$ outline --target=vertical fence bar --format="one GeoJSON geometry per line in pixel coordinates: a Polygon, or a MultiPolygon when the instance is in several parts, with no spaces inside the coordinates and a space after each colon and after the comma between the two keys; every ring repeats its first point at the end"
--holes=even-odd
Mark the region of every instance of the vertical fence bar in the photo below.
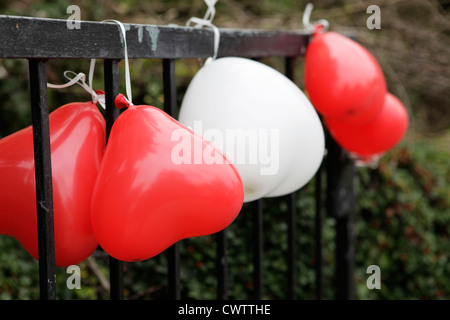
{"type": "Polygon", "coordinates": [[[180,270],[179,243],[176,243],[167,249],[168,261],[168,278],[169,298],[173,300],[180,300],[180,270]]]}
{"type": "Polygon", "coordinates": [[[338,300],[350,300],[354,299],[354,269],[355,247],[355,243],[353,234],[354,230],[354,224],[353,222],[354,214],[350,212],[348,215],[337,219],[336,232],[337,236],[336,247],[336,255],[337,267],[336,271],[337,283],[336,287],[338,300]]]}
{"type": "MultiPolygon", "coordinates": [[[[164,102],[164,111],[173,117],[177,117],[177,103],[176,80],[176,60],[172,59],[163,59],[163,80],[164,102]]],[[[169,298],[175,300],[180,300],[180,272],[179,243],[175,243],[167,250],[168,262],[168,278],[169,298]]]]}
{"type": "MultiPolygon", "coordinates": [[[[336,220],[336,296],[338,300],[353,300],[355,295],[354,272],[356,240],[354,226],[354,219],[356,207],[356,189],[355,185],[356,179],[356,169],[353,161],[349,158],[347,153],[328,135],[329,143],[329,149],[332,153],[330,159],[330,176],[327,183],[331,184],[331,197],[330,208],[333,204],[335,210],[333,214],[336,220]],[[331,162],[335,162],[334,166],[331,162]]],[[[350,36],[353,40],[357,41],[357,37],[350,36]]]]}
{"type": "Polygon", "coordinates": [[[163,79],[164,101],[164,111],[171,116],[175,118],[177,117],[177,102],[176,79],[176,60],[172,59],[163,59],[163,79]]]}
{"type": "Polygon", "coordinates": [[[353,221],[356,201],[355,178],[355,166],[344,150],[327,134],[327,149],[328,151],[326,164],[327,166],[327,211],[336,221],[336,298],[339,300],[349,300],[354,298],[354,270],[355,248],[354,226],[353,221]]]}
{"type": "Polygon", "coordinates": [[[226,228],[216,234],[216,243],[217,247],[216,252],[216,256],[217,278],[218,282],[217,291],[217,295],[219,300],[228,300],[228,264],[227,241],[227,235],[226,228]]]}
{"type": "Polygon", "coordinates": [[[297,282],[296,263],[296,245],[295,241],[296,237],[296,199],[297,201],[296,193],[292,193],[287,196],[288,202],[288,211],[287,215],[288,231],[288,247],[287,251],[288,257],[287,262],[288,266],[287,275],[288,295],[288,299],[292,300],[296,299],[296,286],[297,282]]]}
{"type": "Polygon", "coordinates": [[[255,300],[261,300],[263,296],[263,199],[259,199],[254,201],[253,206],[253,264],[254,268],[253,272],[254,282],[254,296],[255,300]]]}
{"type": "MultiPolygon", "coordinates": [[[[296,298],[296,290],[295,290],[297,282],[296,267],[296,245],[295,241],[296,235],[296,216],[297,212],[296,207],[296,193],[292,193],[287,196],[288,209],[287,214],[288,234],[287,265],[288,263],[287,278],[287,297],[292,300],[296,298]]],[[[285,57],[285,74],[291,81],[295,82],[295,59],[292,57],[285,57]]]]}
{"type": "Polygon", "coordinates": [[[32,114],[33,139],[34,149],[35,173],[38,235],[39,265],[40,295],[40,299],[45,300],[56,300],[56,295],[55,254],[54,239],[53,194],[52,185],[51,150],[50,141],[49,118],[49,112],[47,92],[47,78],[45,61],[30,59],[29,62],[30,84],[30,90],[32,114]]]}
{"type": "Polygon", "coordinates": [[[295,66],[295,58],[293,57],[286,57],[285,60],[285,73],[286,77],[290,79],[291,81],[295,82],[295,74],[294,70],[295,66]]]}
{"type": "Polygon", "coordinates": [[[316,264],[315,269],[316,277],[315,281],[316,291],[316,299],[319,300],[323,299],[323,211],[322,182],[322,175],[323,169],[321,164],[315,176],[315,211],[315,256],[316,264]]]}
{"type": "Polygon", "coordinates": [[[113,124],[119,115],[121,110],[116,107],[114,102],[115,98],[119,93],[119,75],[118,60],[104,60],[104,75],[105,97],[105,104],[106,136],[107,140],[109,139],[109,135],[113,124]]]}
{"type": "MultiPolygon", "coordinates": [[[[104,60],[104,74],[105,96],[105,109],[106,131],[106,137],[109,138],[109,135],[114,122],[120,114],[120,110],[115,106],[114,99],[119,93],[119,69],[117,60],[104,60]]],[[[112,300],[119,300],[123,299],[123,262],[110,256],[109,258],[110,278],[110,296],[112,300]]]]}

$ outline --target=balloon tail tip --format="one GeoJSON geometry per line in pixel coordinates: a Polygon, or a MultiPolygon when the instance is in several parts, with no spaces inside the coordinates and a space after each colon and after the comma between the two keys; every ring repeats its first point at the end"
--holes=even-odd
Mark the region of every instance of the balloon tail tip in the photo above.
{"type": "Polygon", "coordinates": [[[128,100],[127,100],[123,94],[118,94],[116,98],[115,99],[115,104],[118,109],[121,109],[130,107],[130,104],[128,100]]]}

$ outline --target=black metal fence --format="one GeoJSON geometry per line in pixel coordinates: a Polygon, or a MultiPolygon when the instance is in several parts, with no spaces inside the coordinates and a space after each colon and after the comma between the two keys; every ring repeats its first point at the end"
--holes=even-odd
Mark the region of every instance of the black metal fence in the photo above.
{"type": "MultiPolygon", "coordinates": [[[[106,106],[105,112],[107,136],[120,111],[114,105],[114,99],[119,92],[119,61],[125,57],[118,24],[80,21],[80,29],[68,29],[66,20],[46,19],[10,16],[0,16],[0,59],[27,59],[29,64],[30,96],[35,157],[36,192],[38,228],[40,299],[56,299],[56,286],[54,248],[52,182],[46,64],[48,59],[101,59],[104,63],[104,83],[106,106]]],[[[353,275],[355,242],[353,223],[355,207],[355,167],[344,151],[327,135],[327,153],[325,161],[315,176],[315,190],[316,296],[320,300],[323,296],[323,256],[322,229],[324,210],[336,220],[336,299],[352,299],[354,295],[353,275]],[[321,182],[326,174],[326,191],[321,182]]],[[[177,59],[210,57],[213,52],[213,31],[204,29],[172,26],[155,26],[136,24],[125,24],[129,59],[161,59],[163,67],[164,110],[173,117],[177,111],[177,100],[175,63],[177,59]],[[157,46],[148,32],[142,30],[158,31],[157,46]]],[[[294,79],[294,61],[305,54],[311,34],[306,31],[289,32],[276,31],[220,29],[220,44],[218,56],[238,56],[256,59],[268,57],[280,57],[285,59],[285,73],[289,79],[294,79]]],[[[264,212],[262,199],[253,202],[253,229],[254,299],[263,299],[263,261],[264,257],[262,220],[264,212]]],[[[298,214],[295,203],[297,193],[293,193],[282,199],[288,199],[287,234],[288,246],[286,279],[289,285],[286,294],[286,299],[295,299],[296,269],[296,234],[295,221],[298,214]]],[[[227,229],[217,234],[217,299],[227,299],[228,290],[227,241],[227,229]]],[[[179,245],[175,244],[168,249],[168,286],[171,299],[180,299],[180,274],[179,245]]],[[[123,262],[110,257],[110,299],[123,299],[123,262]]]]}

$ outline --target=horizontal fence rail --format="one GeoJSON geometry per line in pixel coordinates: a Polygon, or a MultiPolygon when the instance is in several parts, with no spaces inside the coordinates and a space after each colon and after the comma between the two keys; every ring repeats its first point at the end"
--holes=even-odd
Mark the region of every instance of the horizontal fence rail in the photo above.
{"type": "MultiPolygon", "coordinates": [[[[67,29],[67,20],[5,16],[0,15],[0,41],[3,45],[0,49],[0,58],[25,58],[46,59],[59,58],[82,59],[123,59],[123,44],[119,25],[109,22],[80,22],[80,29],[67,29]]],[[[213,55],[213,30],[188,27],[129,24],[124,23],[128,50],[128,57],[132,59],[159,58],[169,59],[192,58],[206,58],[213,55]]],[[[294,56],[304,55],[310,35],[306,31],[290,32],[249,30],[220,29],[220,43],[218,56],[225,56],[236,55],[248,57],[294,56]]]]}
{"type": "MultiPolygon", "coordinates": [[[[69,29],[65,20],[10,16],[0,15],[0,59],[28,59],[29,63],[33,135],[35,147],[37,212],[38,219],[40,286],[41,299],[55,299],[55,278],[50,144],[45,62],[49,59],[103,59],[104,67],[106,135],[108,139],[112,125],[121,112],[114,105],[114,99],[119,92],[119,61],[124,58],[123,41],[119,26],[111,22],[98,22],[80,21],[80,29],[69,29]]],[[[315,217],[316,299],[323,299],[323,260],[322,256],[323,192],[322,180],[325,173],[327,177],[326,196],[326,208],[329,216],[337,220],[336,234],[337,244],[336,256],[337,264],[336,296],[340,299],[351,299],[353,295],[353,273],[354,243],[352,223],[355,199],[353,183],[355,172],[352,164],[337,144],[328,136],[327,142],[331,147],[322,166],[315,176],[315,217]]],[[[175,72],[176,60],[186,58],[206,58],[213,55],[213,31],[190,27],[131,24],[124,23],[129,59],[162,59],[163,75],[164,111],[175,118],[178,111],[175,72]]],[[[285,57],[285,75],[294,81],[294,58],[304,56],[311,36],[307,31],[273,31],[220,29],[220,41],[218,57],[237,56],[258,59],[266,57],[285,57]]],[[[264,230],[263,226],[264,200],[260,199],[252,203],[253,258],[249,263],[253,263],[254,299],[262,299],[264,295],[263,288],[264,230]]],[[[296,299],[296,231],[295,223],[297,214],[296,201],[298,196],[296,192],[279,199],[287,204],[286,220],[287,224],[287,299],[296,299]]],[[[228,269],[227,234],[226,229],[216,234],[217,299],[228,299],[228,269]]],[[[180,263],[178,242],[166,251],[168,259],[168,290],[170,299],[180,299],[180,263]]],[[[110,257],[110,299],[123,299],[123,262],[110,257]]]]}

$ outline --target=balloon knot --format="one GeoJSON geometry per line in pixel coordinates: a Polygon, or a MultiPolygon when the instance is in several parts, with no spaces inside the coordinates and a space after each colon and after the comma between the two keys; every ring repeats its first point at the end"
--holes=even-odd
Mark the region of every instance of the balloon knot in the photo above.
{"type": "Polygon", "coordinates": [[[123,94],[118,94],[115,99],[115,103],[116,107],[120,109],[125,108],[131,107],[130,106],[130,104],[128,100],[127,100],[123,94]]]}
{"type": "Polygon", "coordinates": [[[324,32],[325,30],[325,26],[321,24],[317,24],[314,28],[313,32],[313,36],[316,36],[324,32]]]}

